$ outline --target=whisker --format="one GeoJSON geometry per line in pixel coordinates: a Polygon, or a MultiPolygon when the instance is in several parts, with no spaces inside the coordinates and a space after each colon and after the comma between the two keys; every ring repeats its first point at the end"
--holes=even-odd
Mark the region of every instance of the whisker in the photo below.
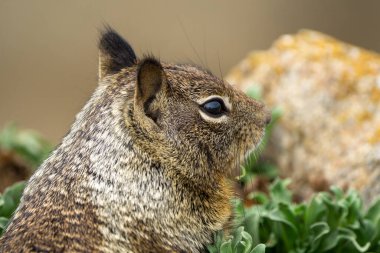
{"type": "Polygon", "coordinates": [[[194,52],[197,57],[199,61],[199,65],[200,64],[204,67],[206,67],[200,56],[194,46],[187,32],[183,23],[179,17],[178,16],[178,20],[180,24],[182,30],[190,46],[194,52]]]}
{"type": "Polygon", "coordinates": [[[217,52],[218,60],[219,71],[220,73],[220,78],[222,78],[223,80],[224,75],[223,75],[221,67],[220,58],[219,52],[217,52]]]}
{"type": "Polygon", "coordinates": [[[203,53],[205,61],[206,67],[209,68],[208,65],[208,61],[206,52],[205,39],[204,32],[203,34],[203,53]]]}

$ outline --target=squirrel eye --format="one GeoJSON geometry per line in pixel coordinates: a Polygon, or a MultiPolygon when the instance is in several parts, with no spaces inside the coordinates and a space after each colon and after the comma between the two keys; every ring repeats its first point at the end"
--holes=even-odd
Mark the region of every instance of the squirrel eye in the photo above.
{"type": "Polygon", "coordinates": [[[213,99],[209,101],[206,101],[202,106],[203,110],[208,113],[214,116],[219,116],[223,114],[226,110],[224,103],[221,99],[213,99]]]}

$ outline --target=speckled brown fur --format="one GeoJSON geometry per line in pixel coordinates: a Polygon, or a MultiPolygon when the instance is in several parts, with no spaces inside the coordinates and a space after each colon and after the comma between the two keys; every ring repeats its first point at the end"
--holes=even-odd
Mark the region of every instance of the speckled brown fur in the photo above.
{"type": "Polygon", "coordinates": [[[211,241],[213,232],[221,229],[230,216],[230,198],[232,194],[228,176],[249,149],[256,147],[262,136],[264,127],[268,119],[268,113],[260,103],[252,100],[208,72],[194,66],[165,64],[151,58],[137,60],[130,46],[111,29],[104,33],[100,43],[99,85],[92,97],[78,115],[68,135],[31,178],[24,192],[21,203],[0,242],[0,252],[203,252],[205,245],[211,241]],[[233,108],[224,114],[223,121],[219,122],[202,115],[199,101],[213,95],[225,97],[233,108]]]}

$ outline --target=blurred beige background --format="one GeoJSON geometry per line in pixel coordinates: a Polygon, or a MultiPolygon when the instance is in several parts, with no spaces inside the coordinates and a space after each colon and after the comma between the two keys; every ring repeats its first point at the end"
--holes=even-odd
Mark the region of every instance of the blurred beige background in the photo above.
{"type": "Polygon", "coordinates": [[[280,34],[293,33],[302,28],[315,29],[334,36],[342,40],[373,50],[380,51],[379,13],[380,1],[370,0],[365,1],[335,0],[279,0],[223,1],[219,0],[207,1],[203,0],[191,1],[121,1],[67,0],[63,1],[41,0],[0,0],[0,127],[11,120],[23,127],[36,129],[48,138],[57,143],[68,130],[76,115],[97,85],[97,43],[98,29],[107,23],[123,34],[133,46],[138,55],[151,52],[165,61],[187,62],[191,61],[206,67],[219,76],[224,75],[253,49],[267,49],[280,34]]]}

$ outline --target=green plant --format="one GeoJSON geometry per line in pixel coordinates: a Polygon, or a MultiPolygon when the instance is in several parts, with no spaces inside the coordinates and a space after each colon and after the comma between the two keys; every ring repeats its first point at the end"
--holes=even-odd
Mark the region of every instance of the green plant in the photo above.
{"type": "Polygon", "coordinates": [[[0,194],[0,235],[3,233],[6,228],[10,218],[16,209],[19,204],[21,196],[25,186],[25,182],[18,182],[7,188],[5,190],[3,194],[0,194]]]}
{"type": "MultiPolygon", "coordinates": [[[[0,133],[0,151],[14,154],[18,157],[33,170],[39,166],[46,158],[52,150],[52,145],[35,132],[28,130],[20,129],[13,124],[8,124],[0,133]]],[[[3,193],[0,196],[0,237],[6,228],[9,220],[19,204],[22,193],[26,183],[22,181],[14,184],[5,189],[3,193]]]]}
{"type": "Polygon", "coordinates": [[[210,253],[220,253],[218,252],[225,253],[265,253],[265,244],[259,244],[254,246],[251,235],[245,231],[244,232],[244,227],[240,226],[235,230],[233,235],[229,235],[225,239],[223,231],[220,231],[214,235],[214,245],[208,245],[207,249],[208,249],[210,253]]]}
{"type": "Polygon", "coordinates": [[[52,149],[52,145],[39,135],[35,132],[30,130],[19,129],[15,124],[8,124],[0,133],[0,150],[12,152],[16,154],[22,158],[25,162],[34,168],[38,167],[47,157],[50,153],[52,149]]]}
{"type": "MultiPolygon", "coordinates": [[[[345,194],[340,188],[332,187],[330,192],[322,192],[315,195],[309,202],[297,204],[292,202],[292,193],[286,188],[290,180],[276,180],[270,187],[269,194],[257,193],[251,193],[249,197],[255,200],[259,204],[249,207],[245,207],[242,201],[236,198],[233,202],[235,213],[235,222],[238,228],[233,232],[242,231],[242,226],[251,237],[253,246],[262,244],[266,245],[266,253],[339,253],[380,252],[380,199],[365,211],[361,200],[357,192],[350,190],[345,194]]],[[[223,245],[231,239],[226,238],[215,240],[219,245],[223,245]]],[[[230,253],[239,251],[226,251],[230,253]]]]}

